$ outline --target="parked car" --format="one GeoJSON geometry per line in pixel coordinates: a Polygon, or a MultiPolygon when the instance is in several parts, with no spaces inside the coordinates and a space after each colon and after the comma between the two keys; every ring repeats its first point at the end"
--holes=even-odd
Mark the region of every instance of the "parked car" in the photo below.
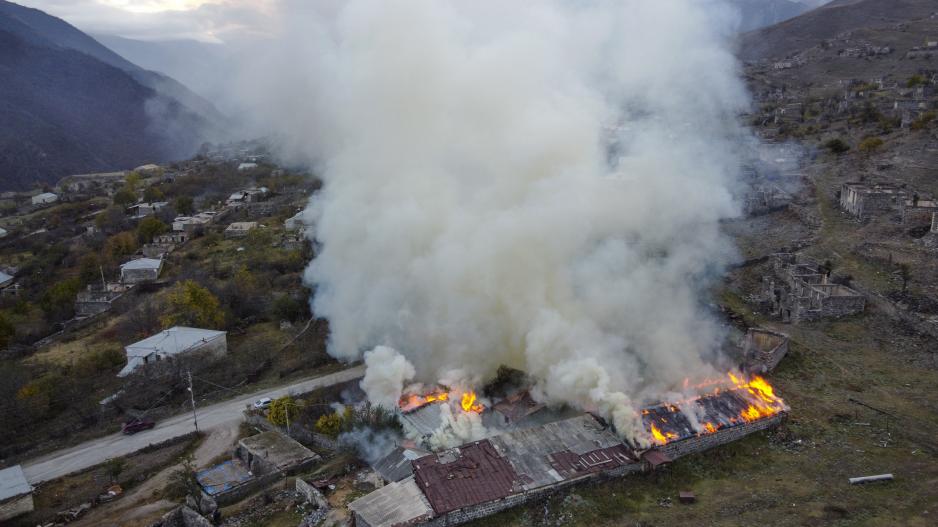
{"type": "Polygon", "coordinates": [[[147,418],[134,418],[124,423],[122,427],[122,433],[126,435],[131,435],[141,431],[151,429],[155,427],[155,422],[147,418]]]}
{"type": "Polygon", "coordinates": [[[268,397],[265,397],[255,401],[254,406],[255,409],[262,410],[269,408],[272,402],[272,399],[268,397]]]}

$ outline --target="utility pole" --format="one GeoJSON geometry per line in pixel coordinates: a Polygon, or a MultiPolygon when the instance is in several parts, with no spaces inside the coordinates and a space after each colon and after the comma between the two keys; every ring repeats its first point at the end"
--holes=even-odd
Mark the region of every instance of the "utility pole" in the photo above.
{"type": "Polygon", "coordinates": [[[195,427],[196,432],[199,433],[196,411],[195,401],[194,396],[194,392],[192,380],[191,370],[187,370],[187,374],[189,387],[190,397],[192,407],[193,419],[195,427]]]}
{"type": "Polygon", "coordinates": [[[106,282],[103,271],[103,266],[99,266],[99,271],[101,276],[102,284],[102,291],[107,292],[107,287],[106,282]]]}

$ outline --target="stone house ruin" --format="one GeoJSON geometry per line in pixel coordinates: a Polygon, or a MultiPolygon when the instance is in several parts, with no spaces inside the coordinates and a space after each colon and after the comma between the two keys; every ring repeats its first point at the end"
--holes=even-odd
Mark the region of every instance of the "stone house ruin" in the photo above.
{"type": "Polygon", "coordinates": [[[277,431],[269,431],[241,439],[234,451],[232,459],[206,469],[195,472],[196,478],[202,489],[203,496],[211,499],[219,505],[224,505],[236,502],[288,476],[308,470],[322,458],[291,438],[277,431]]]}
{"type": "Polygon", "coordinates": [[[933,216],[938,210],[938,201],[931,199],[920,199],[916,193],[912,198],[901,200],[899,210],[901,223],[905,225],[931,225],[933,216]]]}
{"type": "Polygon", "coordinates": [[[763,296],[770,306],[770,313],[780,317],[784,322],[796,323],[824,318],[837,318],[862,312],[865,307],[865,298],[859,293],[844,285],[828,283],[829,271],[823,271],[816,262],[806,260],[799,263],[797,255],[789,253],[779,253],[771,256],[773,275],[763,277],[763,296]]]}
{"type": "Polygon", "coordinates": [[[34,504],[32,495],[33,489],[26,479],[21,466],[17,465],[0,470],[0,522],[4,522],[17,516],[28,513],[34,510],[34,504]]]}
{"type": "Polygon", "coordinates": [[[224,234],[226,238],[238,238],[247,236],[248,232],[252,230],[258,226],[257,222],[233,222],[225,229],[224,234]]]}
{"type": "Polygon", "coordinates": [[[227,333],[222,331],[176,326],[125,347],[128,364],[118,373],[119,377],[127,376],[138,368],[166,360],[171,360],[180,355],[196,353],[207,353],[217,355],[224,355],[227,351],[227,333]]]}
{"type": "Polygon", "coordinates": [[[79,292],[76,297],[75,308],[76,317],[86,317],[95,315],[110,310],[114,302],[122,297],[127,288],[123,287],[112,287],[102,288],[89,285],[85,290],[79,292]]]}
{"type": "Polygon", "coordinates": [[[787,354],[789,346],[789,336],[782,333],[760,328],[749,328],[742,342],[744,365],[749,372],[762,374],[773,370],[787,354]]]}
{"type": "Polygon", "coordinates": [[[745,214],[750,216],[755,215],[766,214],[787,207],[791,200],[791,195],[774,186],[768,187],[760,187],[753,189],[745,195],[743,206],[745,214]]]}
{"type": "Polygon", "coordinates": [[[294,474],[310,468],[321,457],[286,435],[273,431],[268,431],[241,439],[235,452],[236,456],[242,460],[252,473],[259,475],[264,475],[273,473],[294,474]]]}
{"type": "Polygon", "coordinates": [[[874,216],[886,215],[897,210],[900,202],[904,200],[907,192],[892,185],[880,184],[869,185],[855,182],[850,182],[842,184],[840,196],[840,205],[842,209],[861,220],[867,220],[874,216]]]}

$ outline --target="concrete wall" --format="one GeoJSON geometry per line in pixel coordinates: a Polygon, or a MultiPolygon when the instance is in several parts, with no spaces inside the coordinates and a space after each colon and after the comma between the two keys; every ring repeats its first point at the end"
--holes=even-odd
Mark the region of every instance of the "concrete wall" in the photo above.
{"type": "Polygon", "coordinates": [[[22,496],[9,499],[0,504],[0,522],[2,522],[20,515],[25,514],[34,510],[34,504],[32,494],[27,494],[22,496]]]}
{"type": "Polygon", "coordinates": [[[159,273],[159,269],[123,269],[121,272],[121,282],[128,284],[136,284],[150,281],[154,281],[158,279],[159,273]]]}
{"type": "Polygon", "coordinates": [[[901,222],[905,225],[931,225],[933,216],[936,212],[935,208],[931,207],[919,207],[905,206],[901,213],[901,222]]]}

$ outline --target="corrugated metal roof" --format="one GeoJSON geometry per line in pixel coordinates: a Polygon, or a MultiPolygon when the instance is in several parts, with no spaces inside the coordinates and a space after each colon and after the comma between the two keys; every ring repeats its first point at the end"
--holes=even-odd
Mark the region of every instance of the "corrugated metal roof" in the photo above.
{"type": "Polygon", "coordinates": [[[139,270],[143,269],[148,270],[154,270],[159,269],[162,265],[162,260],[149,258],[139,258],[125,263],[120,266],[121,270],[139,270]]]}
{"type": "Polygon", "coordinates": [[[393,527],[414,524],[433,517],[433,512],[429,503],[415,482],[414,477],[409,477],[399,482],[390,483],[365,496],[350,503],[348,508],[363,519],[370,527],[393,527]]]}
{"type": "Polygon", "coordinates": [[[17,465],[0,471],[0,501],[30,493],[32,492],[32,488],[26,479],[21,466],[17,465]]]}
{"type": "Polygon", "coordinates": [[[408,436],[414,436],[421,437],[430,435],[439,429],[442,425],[441,409],[439,403],[428,404],[414,411],[399,415],[399,419],[404,427],[409,432],[408,436]]]}
{"type": "Polygon", "coordinates": [[[163,331],[148,338],[126,346],[126,350],[129,357],[137,357],[146,356],[154,352],[164,355],[171,355],[187,351],[192,348],[210,341],[226,334],[223,331],[177,326],[163,331]]]}
{"type": "Polygon", "coordinates": [[[247,467],[238,459],[233,459],[222,463],[213,467],[196,472],[196,478],[206,493],[213,496],[232,489],[250,481],[253,477],[247,467]]]}
{"type": "Polygon", "coordinates": [[[429,454],[429,452],[420,449],[399,447],[373,464],[372,467],[385,481],[393,482],[400,481],[413,474],[412,461],[429,454]]]}
{"type": "Polygon", "coordinates": [[[483,440],[421,458],[413,462],[415,481],[426,497],[434,511],[439,515],[473,505],[503,498],[511,494],[518,485],[518,477],[508,460],[495,449],[489,440],[483,440]]]}

